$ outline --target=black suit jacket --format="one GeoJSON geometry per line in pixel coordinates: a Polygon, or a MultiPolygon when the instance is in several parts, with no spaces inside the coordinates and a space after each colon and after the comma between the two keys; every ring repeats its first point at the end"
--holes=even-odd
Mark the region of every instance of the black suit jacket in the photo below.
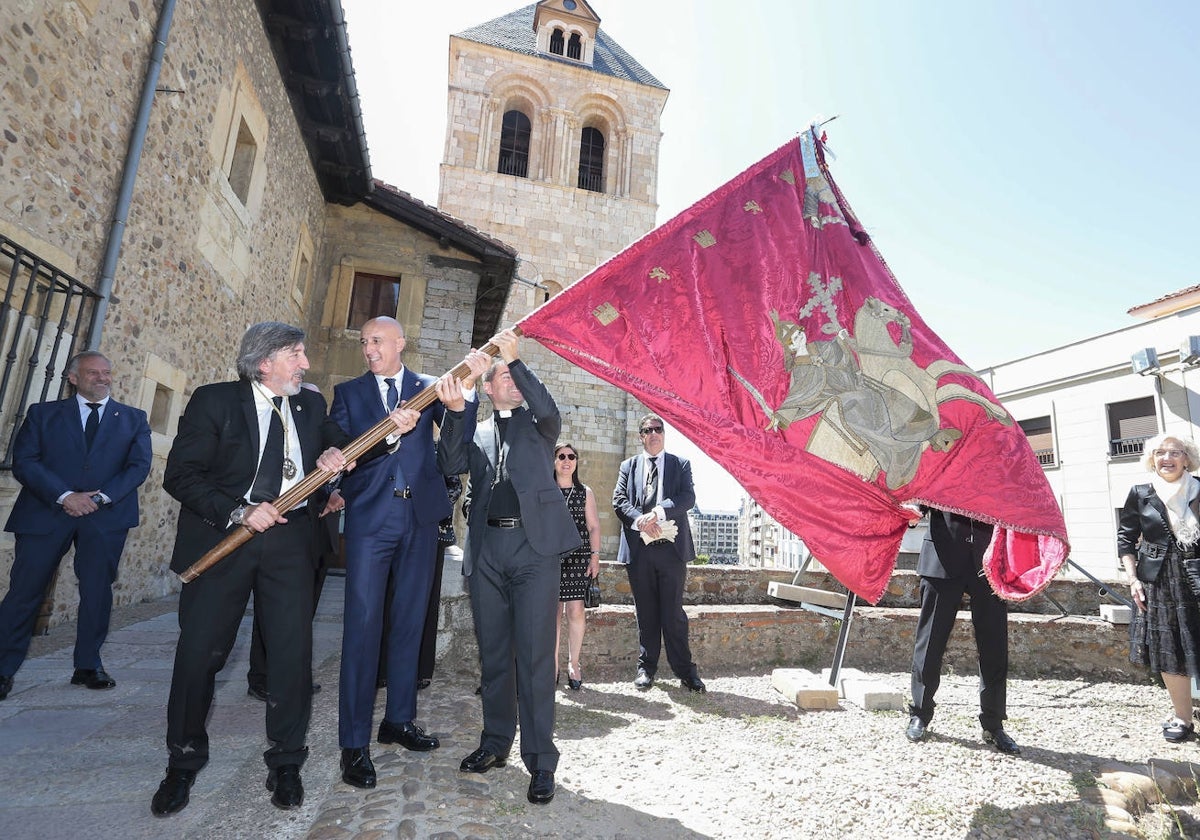
{"type": "MultiPolygon", "coordinates": [[[[252,386],[247,380],[204,385],[195,391],[180,420],[178,431],[167,460],[163,482],[164,489],[181,503],[176,540],[170,567],[176,574],[183,571],[226,537],[228,519],[254,480],[259,454],[259,430],[252,386]]],[[[339,427],[326,417],[326,402],[319,393],[304,389],[289,398],[290,422],[300,440],[305,475],[316,468],[316,458],[329,446],[342,446],[349,440],[339,427]]]]}
{"type": "MultiPolygon", "coordinates": [[[[1155,491],[1152,484],[1147,483],[1132,486],[1121,512],[1118,527],[1118,557],[1132,555],[1136,557],[1136,575],[1143,583],[1156,581],[1172,537],[1166,506],[1155,491]]],[[[1200,498],[1191,503],[1193,511],[1200,519],[1200,498]]],[[[1196,477],[1189,477],[1191,482],[1197,481],[1196,477]]]]}
{"type": "MultiPolygon", "coordinates": [[[[555,401],[540,381],[520,359],[507,366],[512,377],[525,399],[526,407],[514,412],[507,425],[504,457],[519,503],[523,527],[530,546],[541,555],[554,556],[570,551],[582,544],[579,533],[554,476],[553,452],[561,427],[561,418],[555,401]]],[[[492,417],[475,426],[466,413],[475,411],[476,403],[469,403],[464,412],[447,411],[438,449],[439,466],[447,476],[469,472],[471,500],[463,573],[469,575],[482,546],[496,465],[496,432],[492,417]]]]}
{"type": "Polygon", "coordinates": [[[929,512],[929,532],[922,546],[916,569],[921,576],[943,579],[952,579],[978,575],[982,567],[982,558],[991,541],[994,526],[957,514],[932,508],[929,512]]]}

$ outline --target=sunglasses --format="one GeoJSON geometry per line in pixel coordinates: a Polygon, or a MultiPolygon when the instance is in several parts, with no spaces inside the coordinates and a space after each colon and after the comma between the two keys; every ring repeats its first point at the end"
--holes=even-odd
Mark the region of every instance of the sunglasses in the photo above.
{"type": "Polygon", "coordinates": [[[574,461],[577,460],[577,455],[573,453],[567,453],[563,452],[557,454],[557,459],[561,461],[566,460],[574,461]]]}
{"type": "Polygon", "coordinates": [[[639,433],[642,435],[655,434],[662,434],[664,430],[662,426],[652,426],[641,429],[639,433]]]}

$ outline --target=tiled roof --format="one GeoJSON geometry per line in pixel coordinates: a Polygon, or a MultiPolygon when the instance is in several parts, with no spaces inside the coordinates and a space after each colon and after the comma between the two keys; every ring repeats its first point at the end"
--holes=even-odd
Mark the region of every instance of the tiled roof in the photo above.
{"type": "MultiPolygon", "coordinates": [[[[556,56],[539,54],[536,49],[536,34],[533,28],[534,12],[537,4],[533,4],[461,32],[456,35],[463,39],[578,67],[587,67],[580,63],[556,56]]],[[[600,28],[595,44],[592,69],[603,74],[655,87],[666,89],[664,85],[634,59],[600,28]]]]}

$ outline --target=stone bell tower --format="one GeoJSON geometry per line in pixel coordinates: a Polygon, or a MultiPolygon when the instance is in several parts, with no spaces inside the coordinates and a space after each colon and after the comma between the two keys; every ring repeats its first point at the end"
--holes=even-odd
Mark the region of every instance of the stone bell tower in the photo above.
{"type": "MultiPolygon", "coordinates": [[[[660,118],[669,91],[600,28],[600,18],[585,0],[543,0],[450,37],[448,121],[438,207],[520,251],[519,280],[513,286],[502,323],[507,327],[655,227],[660,118]]],[[[581,453],[580,478],[593,489],[601,517],[604,559],[614,558],[620,523],[612,513],[611,496],[620,462],[637,443],[635,420],[645,409],[634,399],[529,341],[521,349],[555,397],[565,418],[562,441],[574,444],[581,453]]]]}

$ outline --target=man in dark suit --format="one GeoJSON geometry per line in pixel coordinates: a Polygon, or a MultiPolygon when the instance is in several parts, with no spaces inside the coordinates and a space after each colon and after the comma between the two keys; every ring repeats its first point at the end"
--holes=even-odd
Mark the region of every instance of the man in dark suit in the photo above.
{"type": "Polygon", "coordinates": [[[696,558],[687,512],[696,504],[690,461],[665,452],[664,423],[660,416],[649,414],[640,419],[638,426],[644,452],[622,462],[613,495],[613,507],[623,526],[617,561],[626,565],[637,616],[640,651],[635,686],[643,690],[652,687],[662,647],[665,643],[668,662],[683,686],[696,693],[707,691],[690,652],[687,615],[682,607],[687,564],[696,558]],[[671,522],[676,533],[672,540],[663,528],[671,522]]]}
{"type": "Polygon", "coordinates": [[[437,380],[418,374],[402,365],[402,355],[406,342],[402,326],[391,317],[377,317],[362,325],[360,342],[368,373],[335,387],[331,417],[350,438],[358,437],[395,410],[409,418],[408,432],[385,440],[343,477],[340,487],[346,503],[344,530],[346,565],[345,602],[339,700],[339,740],[343,781],[359,788],[374,788],[377,776],[369,752],[382,639],[387,664],[386,709],[376,737],[381,744],[397,743],[412,751],[433,751],[440,743],[415,723],[418,655],[434,571],[438,524],[451,510],[442,474],[437,470],[432,427],[441,422],[444,409],[439,403],[420,413],[401,407],[437,380]],[[385,592],[391,592],[388,622],[384,622],[385,592]]]}
{"type": "Polygon", "coordinates": [[[522,759],[531,776],[527,799],[538,805],[554,798],[554,779],[559,753],[553,742],[555,675],[554,651],[561,563],[560,555],[580,545],[580,536],[553,475],[553,450],[563,423],[553,397],[519,357],[517,334],[507,329],[491,339],[502,359],[493,365],[485,353],[473,350],[465,359],[471,373],[462,384],[470,387],[480,376],[494,409],[493,416],[475,426],[475,394],[464,394],[458,381],[449,375],[438,381],[438,392],[448,409],[438,451],[439,463],[446,474],[469,472],[470,505],[466,548],[463,561],[480,655],[483,726],[479,747],[461,762],[461,771],[482,773],[505,763],[515,736],[519,715],[522,759]]]}
{"type": "Polygon", "coordinates": [[[921,577],[921,603],[912,662],[912,702],[906,736],[913,743],[923,739],[935,708],[934,696],[940,684],[943,656],[965,591],[970,595],[970,608],[977,651],[979,656],[981,724],[985,741],[1003,753],[1020,754],[1020,748],[1002,727],[1006,716],[1006,686],[1008,662],[1007,607],[991,588],[982,571],[983,556],[991,540],[993,527],[965,516],[930,508],[928,533],[919,556],[917,570],[921,577]]]}
{"type": "Polygon", "coordinates": [[[327,416],[323,396],[300,387],[308,365],[301,329],[277,321],[252,325],[243,336],[237,359],[238,380],[197,387],[185,410],[165,468],[163,488],[181,503],[171,569],[180,574],[239,526],[254,531],[254,537],[181,589],[179,605],[179,633],[167,711],[168,770],[150,805],[156,817],[176,813],[188,804],[190,787],[210,756],[207,724],[216,678],[232,648],[251,593],[267,657],[266,732],[270,745],[264,755],[273,805],[282,809],[299,808],[304,798],[299,769],[307,754],[306,737],[311,708],[312,597],[315,567],[312,512],[306,504],[284,512],[271,503],[315,468],[338,470],[345,464],[339,452],[325,448],[346,443],[346,436],[327,416]]]}
{"type": "Polygon", "coordinates": [[[66,377],[77,393],[65,400],[31,405],[16,438],[13,451],[13,476],[23,485],[4,530],[15,533],[15,554],[8,593],[0,604],[0,701],[12,689],[13,677],[26,657],[36,619],[50,581],[68,548],[75,547],[74,564],[80,595],[72,683],[92,689],[109,689],[116,684],[102,666],[100,651],[108,632],[112,601],[112,586],[129,529],[139,524],[138,488],[148,476],[152,457],[150,431],[144,411],[111,400],[111,362],[97,351],[86,351],[70,359],[66,377]]]}

